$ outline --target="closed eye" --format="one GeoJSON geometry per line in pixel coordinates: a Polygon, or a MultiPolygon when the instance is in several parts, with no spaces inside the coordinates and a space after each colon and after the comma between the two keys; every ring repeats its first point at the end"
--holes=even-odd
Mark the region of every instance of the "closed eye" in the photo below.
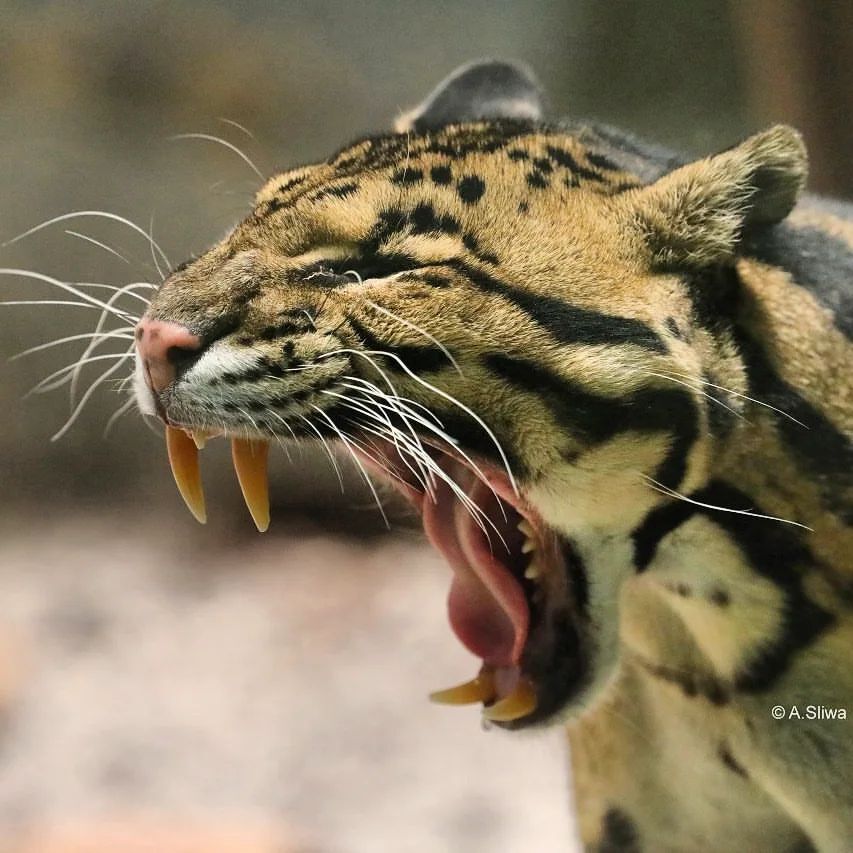
{"type": "Polygon", "coordinates": [[[425,265],[423,261],[410,256],[397,253],[398,254],[378,254],[372,257],[352,257],[320,260],[303,269],[302,274],[305,281],[324,287],[338,287],[375,278],[385,278],[403,272],[423,269],[425,265]]]}

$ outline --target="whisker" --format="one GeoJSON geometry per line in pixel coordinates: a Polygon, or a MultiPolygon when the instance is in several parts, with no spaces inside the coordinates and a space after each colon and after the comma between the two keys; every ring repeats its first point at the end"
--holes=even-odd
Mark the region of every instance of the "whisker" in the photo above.
{"type": "MultiPolygon", "coordinates": [[[[43,379],[27,392],[24,396],[26,398],[33,394],[40,394],[49,392],[69,382],[72,374],[75,369],[82,365],[79,360],[55,371],[43,379]],[[58,381],[53,381],[58,377],[63,377],[58,381]]],[[[105,360],[126,359],[130,353],[112,353],[89,357],[83,364],[88,364],[99,361],[105,360]]]]}
{"type": "MultiPolygon", "coordinates": [[[[715,384],[703,379],[698,379],[703,384],[721,390],[736,397],[747,400],[756,404],[774,411],[806,429],[810,429],[810,427],[786,412],[768,403],[738,392],[720,385],[715,384]]],[[[673,375],[680,376],[686,376],[686,374],[677,373],[673,372],[673,375]]]]}
{"type": "Polygon", "coordinates": [[[451,395],[443,391],[412,372],[399,356],[389,352],[368,350],[364,351],[343,348],[338,350],[318,355],[317,360],[343,353],[347,353],[360,356],[373,355],[379,355],[391,358],[416,382],[462,410],[478,423],[492,441],[497,449],[511,485],[515,494],[519,494],[518,488],[503,447],[489,426],[471,409],[451,395]]]}
{"type": "Polygon", "coordinates": [[[457,362],[447,348],[428,332],[415,324],[399,316],[393,312],[367,299],[367,303],[376,310],[392,319],[413,330],[419,333],[436,345],[447,358],[461,377],[463,374],[457,362]]]}
{"type": "Polygon", "coordinates": [[[750,422],[739,412],[717,398],[703,391],[695,385],[666,374],[659,373],[651,371],[644,371],[647,375],[668,380],[676,384],[682,385],[699,394],[728,411],[740,419],[748,423],[750,422]]]}
{"type": "MultiPolygon", "coordinates": [[[[65,300],[9,300],[7,301],[0,301],[0,306],[34,306],[38,305],[53,306],[58,306],[79,307],[94,310],[102,310],[99,306],[91,304],[65,300]]],[[[129,318],[127,324],[132,326],[139,319],[128,315],[129,318]]]]}
{"type": "Polygon", "coordinates": [[[47,283],[66,291],[91,304],[125,319],[133,316],[126,312],[100,300],[80,290],[72,285],[58,280],[50,276],[30,270],[11,268],[0,268],[0,275],[17,276],[33,279],[47,283]]]}
{"type": "MultiPolygon", "coordinates": [[[[130,284],[118,289],[117,289],[107,301],[106,305],[110,306],[122,296],[135,290],[135,285],[130,284]]],[[[80,373],[80,368],[72,375],[69,391],[69,396],[72,406],[74,405],[80,373]]],[[[92,340],[85,348],[81,356],[81,360],[84,359],[94,351],[102,342],[102,340],[92,340]]],[[[96,325],[95,331],[100,332],[103,328],[107,319],[107,315],[105,311],[101,315],[96,325]]],[[[133,350],[133,344],[129,349],[133,350]]]]}
{"type": "MultiPolygon", "coordinates": [[[[484,534],[491,545],[491,537],[485,526],[486,523],[492,528],[507,551],[508,547],[500,531],[482,509],[469,497],[448,472],[443,469],[424,449],[418,437],[414,434],[415,444],[413,444],[408,435],[397,428],[386,418],[381,418],[368,408],[352,406],[355,401],[342,395],[327,391],[323,393],[345,400],[344,405],[379,421],[378,431],[361,422],[359,428],[392,442],[395,446],[403,462],[433,501],[436,501],[435,493],[427,484],[427,480],[434,485],[436,476],[447,484],[484,534]],[[414,471],[407,461],[407,456],[411,456],[421,473],[414,471]],[[424,465],[429,471],[423,471],[424,465]]],[[[394,478],[404,482],[395,472],[389,472],[394,478]]]]}
{"type": "Polygon", "coordinates": [[[64,233],[73,236],[96,246],[116,257],[130,266],[130,261],[123,255],[108,245],[87,235],[67,228],[64,233]]]}
{"type": "MultiPolygon", "coordinates": [[[[1,244],[4,248],[23,239],[56,223],[79,217],[98,217],[120,222],[146,238],[146,240],[151,240],[150,235],[138,225],[125,217],[107,211],[91,210],[84,210],[71,212],[54,217],[39,224],[25,231],[13,238],[1,244]]],[[[163,260],[170,269],[172,265],[159,245],[155,243],[155,247],[163,260]]]]}
{"type": "Polygon", "coordinates": [[[341,439],[344,444],[347,448],[352,458],[369,488],[385,524],[386,528],[390,530],[390,524],[375,488],[363,465],[353,450],[351,445],[342,432],[330,417],[320,408],[312,403],[312,408],[316,410],[320,416],[326,420],[331,428],[341,439]]]}
{"type": "MultiPolygon", "coordinates": [[[[386,428],[387,435],[395,446],[402,461],[427,493],[433,494],[431,488],[422,475],[409,464],[406,456],[412,453],[408,448],[404,451],[400,444],[400,436],[399,431],[395,430],[389,419],[381,418],[366,405],[358,405],[358,401],[341,394],[330,391],[322,391],[324,395],[331,396],[342,400],[345,407],[378,421],[386,428]]],[[[362,423],[361,428],[369,431],[376,435],[380,434],[362,423]]],[[[417,451],[414,455],[417,465],[420,460],[417,451]]]]}
{"type": "Polygon", "coordinates": [[[88,401],[99,386],[122,366],[125,360],[130,356],[127,352],[116,364],[109,368],[91,384],[78,403],[62,428],[51,437],[52,442],[60,439],[74,424],[88,401]]]}
{"type": "Polygon", "coordinates": [[[298,417],[305,422],[308,427],[315,433],[322,444],[327,454],[339,482],[342,496],[345,493],[345,484],[336,458],[330,446],[321,432],[313,423],[309,418],[299,413],[298,417]]]}
{"type": "Polygon", "coordinates": [[[42,351],[66,343],[86,339],[99,339],[116,338],[128,340],[133,340],[133,335],[126,332],[97,332],[78,334],[57,339],[31,347],[12,356],[8,360],[11,362],[18,360],[36,352],[42,351]]]}
{"type": "Polygon", "coordinates": [[[202,133],[186,133],[175,135],[169,138],[170,140],[197,139],[209,141],[220,144],[238,155],[255,173],[259,179],[264,180],[264,176],[251,159],[241,150],[236,146],[226,140],[210,134],[202,133]]]}
{"type": "Polygon", "coordinates": [[[256,141],[255,136],[246,127],[239,123],[231,119],[220,117],[219,116],[218,121],[236,128],[242,132],[254,141],[256,141]]]}
{"type": "Polygon", "coordinates": [[[109,418],[104,428],[103,437],[107,438],[116,422],[133,407],[136,401],[134,397],[130,397],[127,401],[120,406],[109,418]]]}
{"type": "Polygon", "coordinates": [[[813,528],[799,522],[779,517],[757,513],[747,510],[741,510],[723,507],[701,502],[684,495],[643,474],[643,478],[648,481],[655,490],[669,497],[681,500],[700,507],[708,509],[774,521],[798,527],[813,532],[813,528]]]}
{"type": "Polygon", "coordinates": [[[147,234],[149,243],[151,258],[161,282],[165,280],[166,277],[163,272],[158,261],[155,251],[156,244],[153,237],[154,214],[152,214],[149,221],[149,228],[147,234]]]}

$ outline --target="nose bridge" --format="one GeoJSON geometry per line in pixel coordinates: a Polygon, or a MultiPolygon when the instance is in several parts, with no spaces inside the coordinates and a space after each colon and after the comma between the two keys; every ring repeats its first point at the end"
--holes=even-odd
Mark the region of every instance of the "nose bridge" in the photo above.
{"type": "Polygon", "coordinates": [[[178,366],[187,362],[187,356],[200,352],[202,344],[200,337],[192,333],[189,328],[179,323],[143,317],[137,326],[135,333],[137,350],[147,379],[152,389],[158,393],[164,390],[176,379],[178,366]]]}

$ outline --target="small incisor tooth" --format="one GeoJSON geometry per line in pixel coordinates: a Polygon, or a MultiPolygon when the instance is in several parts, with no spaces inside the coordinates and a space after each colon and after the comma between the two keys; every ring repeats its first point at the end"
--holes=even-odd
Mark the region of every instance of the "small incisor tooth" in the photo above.
{"type": "Polygon", "coordinates": [[[531,539],[526,539],[522,545],[521,552],[525,554],[534,551],[536,548],[536,543],[531,539]]]}
{"type": "Polygon", "coordinates": [[[430,700],[439,704],[460,705],[491,701],[495,695],[494,674],[489,670],[482,670],[478,676],[468,682],[446,689],[433,692],[429,696],[430,700]]]}
{"type": "Polygon", "coordinates": [[[206,521],[206,508],[198,461],[198,451],[193,441],[184,430],[166,426],[167,452],[172,472],[179,491],[185,503],[195,518],[203,525],[206,521]]]}
{"type": "Polygon", "coordinates": [[[540,575],[540,571],[539,566],[535,559],[524,569],[524,577],[530,580],[536,580],[540,575]]]}
{"type": "Polygon", "coordinates": [[[488,707],[484,708],[482,714],[485,719],[496,722],[509,722],[527,716],[535,711],[537,706],[537,698],[536,693],[529,679],[521,676],[514,690],[508,695],[488,707]]]}
{"type": "Polygon", "coordinates": [[[208,432],[198,429],[188,431],[197,449],[201,450],[205,447],[207,440],[210,435],[208,432]]]}
{"type": "Polygon", "coordinates": [[[532,538],[534,535],[534,531],[532,526],[528,520],[523,518],[518,524],[516,529],[520,530],[527,538],[532,538]]]}
{"type": "Polygon", "coordinates": [[[244,499],[256,526],[260,532],[265,532],[268,528],[270,520],[269,498],[267,472],[268,442],[256,440],[233,438],[232,443],[232,460],[244,499]]]}

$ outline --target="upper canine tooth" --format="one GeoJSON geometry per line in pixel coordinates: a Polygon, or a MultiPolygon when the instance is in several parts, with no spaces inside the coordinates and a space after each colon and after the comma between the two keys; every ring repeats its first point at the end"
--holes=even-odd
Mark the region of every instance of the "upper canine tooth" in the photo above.
{"type": "Polygon", "coordinates": [[[534,537],[534,531],[532,526],[527,519],[522,518],[522,520],[518,523],[517,527],[528,539],[534,537]]]}
{"type": "Polygon", "coordinates": [[[535,690],[530,680],[525,677],[521,676],[514,690],[508,695],[488,707],[484,708],[482,714],[485,719],[498,722],[507,722],[527,716],[536,710],[538,702],[535,690]]]}
{"type": "Polygon", "coordinates": [[[450,688],[433,692],[429,696],[431,701],[442,704],[459,705],[493,701],[495,694],[495,682],[493,672],[485,668],[472,680],[450,688]]]}
{"type": "Polygon", "coordinates": [[[198,449],[184,430],[166,426],[167,452],[172,472],[179,491],[188,508],[197,520],[203,525],[206,521],[206,508],[198,461],[198,449]]]}
{"type": "Polygon", "coordinates": [[[270,518],[269,498],[267,472],[268,442],[257,440],[234,438],[232,442],[232,460],[244,499],[258,530],[263,533],[268,529],[270,518]]]}

